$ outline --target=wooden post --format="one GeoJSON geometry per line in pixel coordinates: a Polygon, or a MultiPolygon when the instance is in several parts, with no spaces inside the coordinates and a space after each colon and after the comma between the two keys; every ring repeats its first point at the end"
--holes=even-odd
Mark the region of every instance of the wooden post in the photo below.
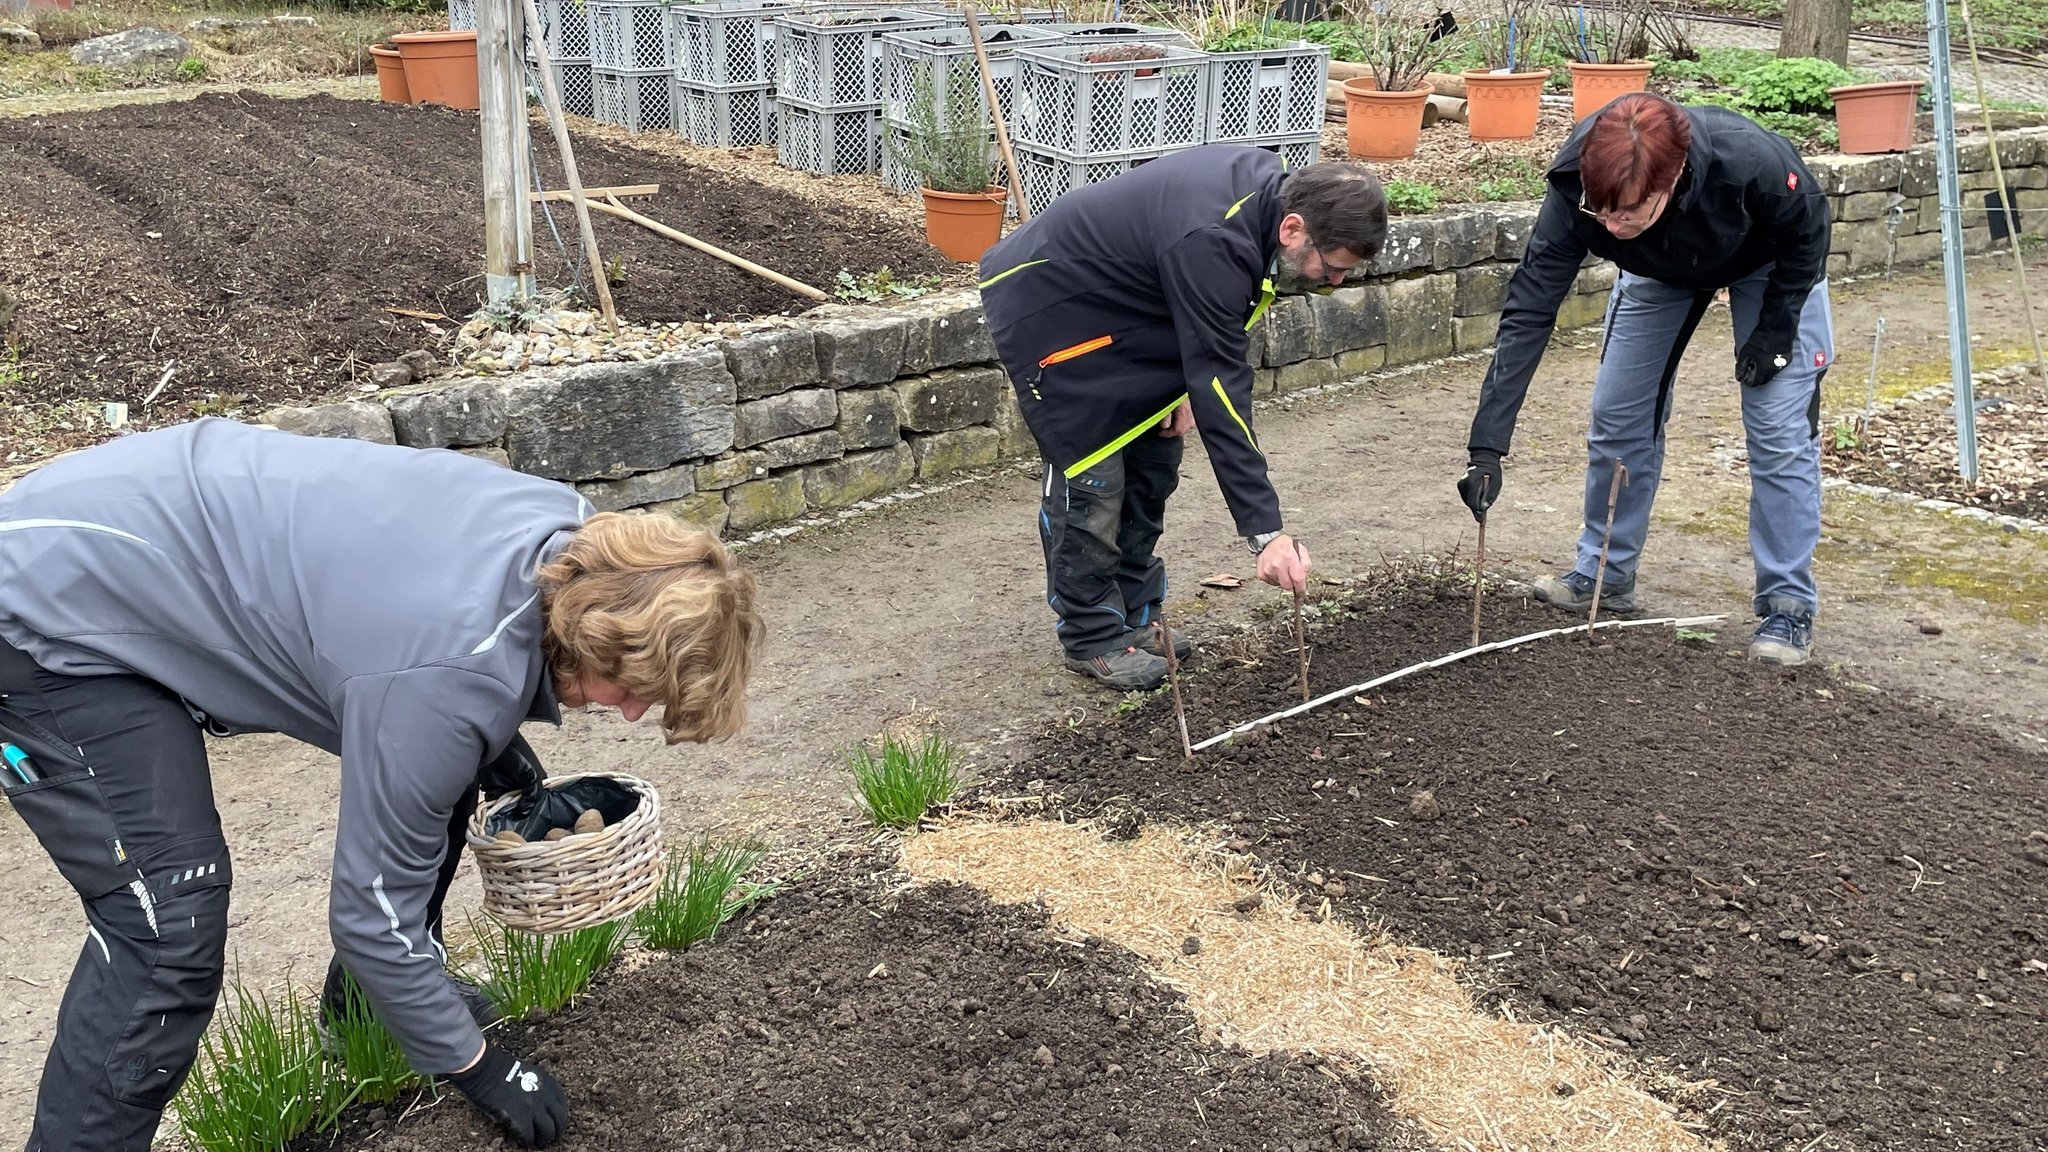
{"type": "Polygon", "coordinates": [[[530,181],[527,122],[520,54],[523,45],[521,14],[516,0],[480,0],[477,4],[477,55],[483,167],[487,297],[491,303],[533,296],[531,210],[526,194],[530,181]]]}
{"type": "Polygon", "coordinates": [[[535,0],[524,0],[524,15],[536,31],[534,39],[545,112],[563,164],[565,179],[569,186],[592,281],[607,327],[614,336],[618,334],[618,322],[605,270],[593,229],[584,189],[581,183],[547,47],[539,31],[544,26],[535,0]]]}

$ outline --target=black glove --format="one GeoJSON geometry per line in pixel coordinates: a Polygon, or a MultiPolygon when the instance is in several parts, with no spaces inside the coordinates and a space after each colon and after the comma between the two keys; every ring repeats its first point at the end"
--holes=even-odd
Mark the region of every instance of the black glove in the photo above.
{"type": "Polygon", "coordinates": [[[482,766],[476,779],[484,797],[490,800],[511,792],[537,795],[545,778],[545,772],[536,755],[522,734],[516,733],[502,753],[482,766]]]}
{"type": "Polygon", "coordinates": [[[1780,335],[1759,330],[1744,344],[1737,357],[1736,373],[1738,381],[1743,387],[1759,387],[1767,383],[1790,362],[1792,341],[1780,335]]]}
{"type": "Polygon", "coordinates": [[[1471,449],[1467,468],[1457,484],[1460,497],[1478,521],[1483,522],[1491,505],[1499,496],[1503,482],[1500,453],[1485,449],[1471,449]]]}
{"type": "Polygon", "coordinates": [[[479,1061],[467,1071],[448,1074],[445,1078],[480,1110],[506,1128],[515,1139],[530,1147],[547,1147],[557,1143],[569,1125],[569,1108],[559,1083],[543,1070],[487,1043],[479,1061]]]}

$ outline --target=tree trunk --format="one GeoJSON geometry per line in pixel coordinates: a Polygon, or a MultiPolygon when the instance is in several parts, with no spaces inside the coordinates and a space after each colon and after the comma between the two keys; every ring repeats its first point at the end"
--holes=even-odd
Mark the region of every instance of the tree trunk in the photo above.
{"type": "Polygon", "coordinates": [[[1786,0],[1783,9],[1781,37],[1777,55],[1782,58],[1801,57],[1821,57],[1846,67],[1851,19],[1852,0],[1786,0]]]}

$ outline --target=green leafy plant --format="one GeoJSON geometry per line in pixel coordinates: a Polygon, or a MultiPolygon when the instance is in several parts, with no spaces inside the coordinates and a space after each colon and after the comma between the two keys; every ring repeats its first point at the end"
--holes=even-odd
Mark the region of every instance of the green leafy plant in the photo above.
{"type": "Polygon", "coordinates": [[[1339,21],[1325,20],[1306,23],[1295,23],[1276,21],[1271,25],[1273,34],[1285,39],[1296,39],[1329,47],[1332,60],[1359,62],[1365,58],[1358,25],[1339,21]]]}
{"type": "Polygon", "coordinates": [[[501,1012],[509,1018],[524,1018],[561,1009],[586,988],[594,975],[619,955],[627,941],[628,922],[622,920],[560,934],[541,936],[510,928],[494,918],[469,919],[488,974],[486,986],[501,1012]]]}
{"type": "Polygon", "coordinates": [[[1441,191],[1432,184],[1405,180],[1389,180],[1383,186],[1390,213],[1396,214],[1420,214],[1435,211],[1441,199],[1441,191]]]}
{"type": "Polygon", "coordinates": [[[1652,72],[1654,78],[1686,83],[1708,83],[1722,87],[1733,87],[1744,73],[1777,58],[1768,50],[1734,47],[1717,47],[1701,50],[1695,59],[1666,59],[1658,61],[1652,72]]]}
{"type": "Polygon", "coordinates": [[[206,62],[202,57],[185,57],[177,66],[176,73],[180,79],[190,82],[196,82],[204,80],[208,73],[208,67],[206,62]]]}
{"type": "Polygon", "coordinates": [[[1863,441],[1860,418],[1853,416],[1844,416],[1832,427],[1832,449],[1838,453],[1852,453],[1860,451],[1863,446],[1863,441]]]}
{"type": "Polygon", "coordinates": [[[743,883],[743,877],[764,858],[765,848],[755,841],[713,844],[708,839],[695,842],[685,851],[672,851],[657,895],[634,915],[634,926],[644,944],[654,949],[679,950],[713,939],[719,926],[745,907],[774,893],[775,885],[743,883]]]}
{"type": "Polygon", "coordinates": [[[895,297],[912,298],[926,294],[937,287],[938,277],[926,275],[906,277],[897,277],[886,265],[874,271],[857,275],[844,268],[837,273],[834,295],[841,299],[873,303],[895,297]]]}
{"type": "Polygon", "coordinates": [[[868,817],[878,826],[903,828],[916,824],[930,808],[949,801],[965,783],[958,750],[940,734],[932,733],[915,742],[885,735],[878,755],[866,747],[857,748],[850,759],[860,805],[868,817]]]}
{"type": "Polygon", "coordinates": [[[1765,111],[1749,113],[1763,127],[1786,137],[1803,151],[1832,152],[1839,146],[1839,134],[1837,125],[1831,118],[1811,114],[1765,111]]]}
{"type": "Polygon", "coordinates": [[[908,107],[909,129],[888,138],[887,145],[898,161],[917,174],[923,187],[934,191],[961,194],[979,194],[989,188],[994,155],[991,132],[977,70],[968,66],[946,68],[945,90],[942,99],[935,68],[919,72],[914,80],[908,107]]]}
{"type": "Polygon", "coordinates": [[[1805,57],[1771,60],[1742,74],[1738,79],[1745,108],[1758,112],[1817,113],[1833,110],[1833,101],[1828,89],[1852,83],[1853,77],[1847,70],[1825,59],[1805,57]]]}
{"type": "Polygon", "coordinates": [[[1699,630],[1681,627],[1675,630],[1675,636],[1680,642],[1698,644],[1713,644],[1717,639],[1717,633],[1709,630],[1699,630]]]}
{"type": "Polygon", "coordinates": [[[203,1040],[192,1070],[177,1099],[176,1115],[188,1146],[200,1152],[277,1152],[311,1125],[328,1123],[339,1110],[310,1010],[294,997],[288,985],[277,1004],[235,979],[229,988],[231,1003],[218,1012],[214,1027],[203,1040]]]}

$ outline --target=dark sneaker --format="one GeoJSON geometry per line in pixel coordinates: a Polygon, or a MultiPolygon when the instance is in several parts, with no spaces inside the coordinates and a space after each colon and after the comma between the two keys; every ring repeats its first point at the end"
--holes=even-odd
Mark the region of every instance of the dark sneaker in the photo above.
{"type": "MultiPolygon", "coordinates": [[[[1166,656],[1165,647],[1160,643],[1159,628],[1149,627],[1136,630],[1132,635],[1137,647],[1162,658],[1166,656]]],[[[1168,627],[1167,631],[1172,638],[1173,654],[1177,660],[1186,660],[1194,651],[1194,643],[1184,632],[1168,627]]]]}
{"type": "Polygon", "coordinates": [[[1104,685],[1124,691],[1147,691],[1157,688],[1168,676],[1168,665],[1164,657],[1134,646],[1127,646],[1089,659],[1065,658],[1065,666],[1072,670],[1089,676],[1104,685]]]}
{"type": "Polygon", "coordinates": [[[1786,612],[1775,612],[1765,617],[1756,630],[1749,652],[1750,657],[1765,663],[1783,666],[1796,666],[1808,662],[1811,653],[1813,628],[1811,616],[1786,612]]]}
{"type": "MultiPolygon", "coordinates": [[[[1558,576],[1542,578],[1533,585],[1534,595],[1539,601],[1578,615],[1588,615],[1592,604],[1595,580],[1574,570],[1558,576]]],[[[1622,584],[1609,580],[1600,587],[1600,607],[1603,612],[1623,613],[1634,612],[1636,605],[1632,581],[1622,584]]]]}

